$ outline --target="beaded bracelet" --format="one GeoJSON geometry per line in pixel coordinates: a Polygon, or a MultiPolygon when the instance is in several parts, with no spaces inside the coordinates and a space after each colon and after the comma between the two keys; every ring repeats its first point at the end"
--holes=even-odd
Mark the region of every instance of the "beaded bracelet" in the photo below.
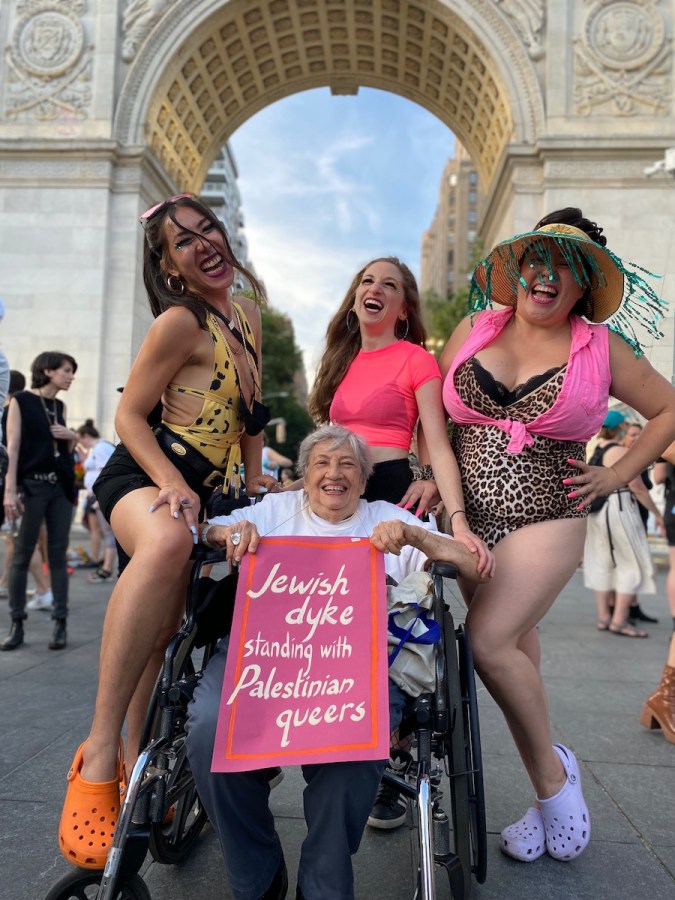
{"type": "Polygon", "coordinates": [[[434,480],[433,471],[431,465],[423,465],[418,470],[414,470],[413,477],[413,481],[426,480],[434,480]]]}

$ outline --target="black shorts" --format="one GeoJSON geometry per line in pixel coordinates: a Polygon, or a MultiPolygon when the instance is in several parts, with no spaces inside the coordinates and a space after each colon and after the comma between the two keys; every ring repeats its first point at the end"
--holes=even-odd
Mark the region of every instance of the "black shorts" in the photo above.
{"type": "Polygon", "coordinates": [[[397,459],[376,463],[373,468],[373,472],[368,480],[363,496],[364,500],[371,501],[382,500],[395,504],[399,503],[413,480],[413,474],[407,458],[405,459],[397,459]]]}

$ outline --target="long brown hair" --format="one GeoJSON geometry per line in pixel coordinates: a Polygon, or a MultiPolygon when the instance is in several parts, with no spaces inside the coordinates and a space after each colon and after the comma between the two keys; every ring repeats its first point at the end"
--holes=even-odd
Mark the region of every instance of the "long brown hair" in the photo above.
{"type": "Polygon", "coordinates": [[[408,327],[407,332],[401,338],[418,345],[425,345],[426,333],[422,320],[419,292],[416,280],[410,269],[396,257],[380,257],[370,261],[356,273],[338,310],[329,323],[326,334],[326,348],[320,362],[314,384],[308,399],[308,412],[317,423],[328,422],[330,406],[336,391],[362,345],[360,330],[357,326],[351,332],[347,326],[347,317],[354,304],[356,291],[366,270],[375,263],[384,262],[394,265],[401,273],[408,327]]]}
{"type": "Polygon", "coordinates": [[[184,231],[208,242],[204,235],[194,232],[177,222],[175,216],[177,208],[189,207],[194,209],[210,222],[223,238],[225,249],[225,259],[234,269],[242,274],[250,284],[256,302],[261,303],[265,298],[264,290],[254,275],[237,260],[233,252],[226,232],[222,223],[210,208],[195,198],[188,196],[171,201],[144,224],[145,239],[144,244],[143,277],[152,313],[155,318],[171,306],[182,306],[191,310],[197,318],[202,328],[206,328],[206,311],[203,298],[196,294],[189,292],[179,278],[174,280],[174,285],[183,284],[183,291],[172,290],[168,283],[167,270],[170,265],[167,243],[165,239],[164,222],[168,218],[184,231]]]}

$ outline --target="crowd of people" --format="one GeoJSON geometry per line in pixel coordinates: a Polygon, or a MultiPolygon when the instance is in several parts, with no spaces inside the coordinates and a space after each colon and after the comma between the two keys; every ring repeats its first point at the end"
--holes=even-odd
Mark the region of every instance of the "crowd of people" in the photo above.
{"type": "MultiPolygon", "coordinates": [[[[498,244],[477,266],[471,281],[470,312],[449,337],[438,361],[427,351],[418,286],[410,269],[396,257],[382,256],[359,268],[327,329],[326,346],[307,406],[318,428],[303,441],[294,483],[293,461],[268,446],[263,432],[271,416],[262,396],[261,284],[236,259],[220,219],[193,195],[183,193],[157,204],[142,215],[144,281],[154,319],[126,381],[114,422],[121,444],[104,441],[91,420],[72,431],[60,394],[71,386],[78,364],[68,353],[42,352],[32,364],[30,390],[14,389],[7,408],[4,516],[16,525],[7,581],[11,626],[2,650],[18,649],[24,641],[28,574],[44,523],[54,627],[50,649],[66,647],[68,604],[67,546],[75,499],[73,453],[79,444],[84,469],[85,513],[96,563],[90,583],[113,583],[103,628],[96,703],[89,735],[74,754],[59,830],[59,844],[66,859],[82,868],[103,868],[164,648],[180,622],[195,543],[224,547],[235,564],[270,530],[292,534],[346,534],[367,537],[385,554],[385,567],[396,579],[424,566],[429,558],[452,559],[458,566],[476,670],[505,717],[532,788],[522,818],[502,829],[498,842],[505,855],[529,863],[546,854],[564,862],[578,858],[590,841],[591,821],[575,753],[552,738],[537,626],[583,560],[584,584],[595,592],[598,630],[630,638],[645,638],[638,596],[655,592],[644,514],[667,536],[672,556],[667,593],[675,625],[674,493],[675,389],[643,357],[636,322],[653,334],[663,306],[643,274],[609,250],[603,229],[576,208],[556,209],[523,233],[498,244]],[[217,486],[227,498],[265,493],[264,502],[207,520],[206,505],[217,486]],[[658,458],[653,481],[667,485],[665,517],[649,495],[649,469],[658,458]],[[78,822],[95,814],[98,833],[83,848],[78,822]],[[252,296],[237,295],[232,288],[237,272],[249,282],[252,296]],[[443,512],[444,534],[425,521],[431,509],[443,512]],[[641,421],[609,409],[610,396],[641,421]],[[597,448],[587,463],[586,446],[594,438],[597,448]]],[[[209,665],[190,709],[188,748],[199,791],[220,841],[235,898],[284,898],[288,880],[282,851],[267,804],[269,782],[264,770],[235,775],[210,772],[217,701],[227,649],[226,640],[209,665]]],[[[340,763],[308,767],[304,797],[309,831],[301,853],[297,897],[354,897],[351,861],[365,827],[394,828],[405,818],[405,802],[379,782],[385,760],[353,768],[348,779],[340,763]],[[342,795],[341,816],[328,808],[342,795]]],[[[675,637],[661,682],[645,704],[639,721],[675,742],[675,637]]],[[[390,680],[391,766],[403,757],[397,734],[403,698],[390,680]]]]}

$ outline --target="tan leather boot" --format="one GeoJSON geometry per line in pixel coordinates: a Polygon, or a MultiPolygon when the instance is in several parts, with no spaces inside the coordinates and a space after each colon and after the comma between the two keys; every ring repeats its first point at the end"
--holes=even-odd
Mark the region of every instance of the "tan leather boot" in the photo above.
{"type": "Polygon", "coordinates": [[[640,723],[647,729],[661,728],[666,740],[675,744],[675,667],[665,665],[661,680],[656,690],[647,700],[640,716],[640,723]]]}

